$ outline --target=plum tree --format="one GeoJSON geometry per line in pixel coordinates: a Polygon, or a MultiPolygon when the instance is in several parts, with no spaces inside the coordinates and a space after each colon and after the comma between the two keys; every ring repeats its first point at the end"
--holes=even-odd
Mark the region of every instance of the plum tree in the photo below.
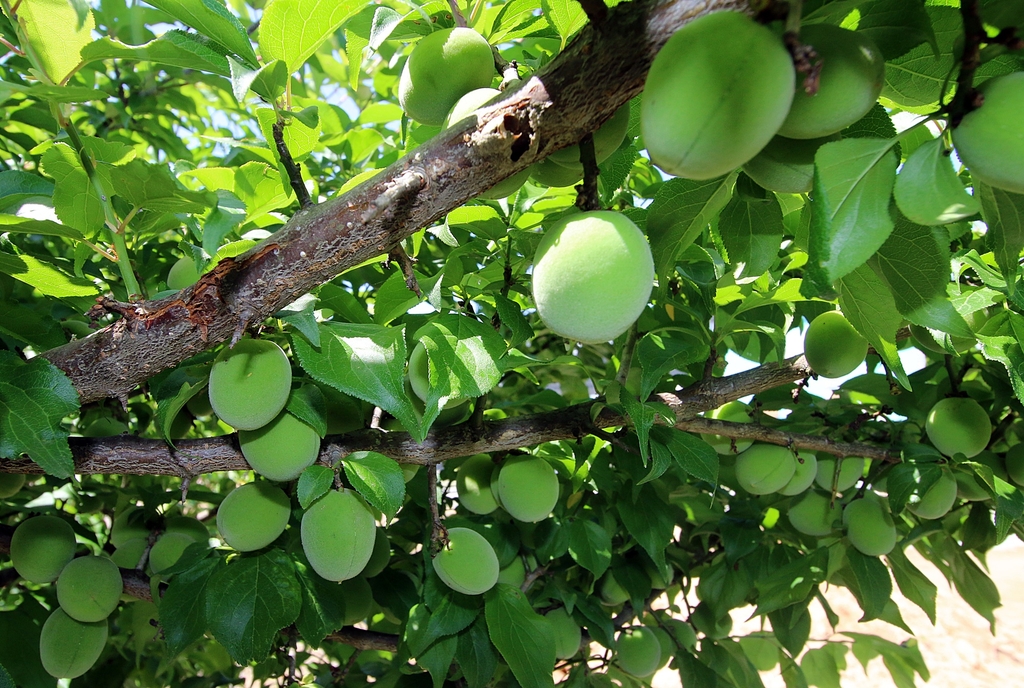
{"type": "Polygon", "coordinates": [[[815,481],[817,476],[818,464],[816,456],[813,453],[805,451],[801,453],[798,451],[795,458],[796,462],[796,469],[793,476],[787,484],[777,491],[782,495],[789,496],[800,494],[809,488],[815,481]]]}
{"type": "Polygon", "coordinates": [[[374,549],[376,538],[376,528],[372,514],[361,497],[352,490],[331,490],[303,513],[301,524],[301,540],[304,553],[318,575],[328,580],[343,581],[355,577],[367,566],[374,549]]]}
{"type": "Polygon", "coordinates": [[[957,498],[958,487],[956,479],[951,471],[943,468],[939,478],[925,493],[919,496],[919,501],[910,501],[907,506],[914,514],[924,519],[936,519],[945,516],[951,509],[957,498]]]}
{"type": "Polygon", "coordinates": [[[39,653],[43,668],[53,677],[67,679],[77,678],[85,673],[96,663],[106,644],[108,635],[108,625],[106,620],[88,623],[77,621],[69,616],[63,609],[58,608],[52,612],[43,625],[39,637],[39,653]]]}
{"type": "Polygon", "coordinates": [[[493,495],[491,482],[491,478],[495,465],[488,454],[479,454],[470,457],[458,467],[456,483],[459,503],[473,513],[482,514],[489,514],[499,507],[493,495]]]}
{"type": "Polygon", "coordinates": [[[735,469],[737,482],[743,489],[752,494],[767,494],[776,492],[786,486],[795,475],[797,468],[797,462],[793,452],[790,448],[766,444],[755,444],[737,456],[735,469]]]}
{"type": "Polygon", "coordinates": [[[551,465],[543,459],[529,456],[508,457],[501,466],[498,476],[497,487],[501,505],[514,519],[526,522],[536,522],[547,518],[557,502],[560,490],[557,476],[551,465]]]}
{"type": "Polygon", "coordinates": [[[1024,155],[1024,134],[1020,126],[1020,113],[1024,107],[1024,72],[1016,72],[991,79],[980,86],[984,101],[981,107],[967,114],[957,127],[953,129],[952,140],[961,159],[976,179],[992,186],[1019,194],[1024,194],[1024,170],[1019,163],[1024,155]]]}
{"type": "Polygon", "coordinates": [[[787,517],[791,524],[798,532],[815,537],[825,537],[831,533],[841,519],[841,508],[839,504],[833,502],[830,496],[813,490],[809,491],[790,507],[787,513],[787,517]]]}
{"type": "MultiPolygon", "coordinates": [[[[596,161],[600,164],[610,157],[619,147],[624,139],[628,128],[630,116],[630,108],[628,103],[618,109],[613,116],[593,133],[593,142],[596,161]]],[[[580,150],[577,144],[552,153],[547,159],[560,165],[572,167],[580,163],[580,150]]]]}
{"type": "MultiPolygon", "coordinates": [[[[751,408],[747,405],[738,401],[732,401],[704,414],[706,418],[731,422],[748,423],[752,421],[750,414],[751,408]]],[[[741,453],[751,446],[753,440],[735,439],[715,434],[704,434],[703,439],[715,449],[718,454],[741,453]]]]}
{"type": "Polygon", "coordinates": [[[781,193],[807,193],[811,191],[814,171],[814,159],[817,151],[823,144],[834,140],[838,140],[838,136],[802,140],[776,136],[755,156],[743,166],[743,171],[761,187],[781,193]]]}
{"type": "Polygon", "coordinates": [[[173,264],[168,272],[166,280],[167,288],[174,290],[181,290],[196,283],[200,276],[193,259],[189,257],[182,257],[173,264]]]}
{"type": "Polygon", "coordinates": [[[791,58],[780,39],[765,27],[738,12],[720,12],[699,18],[677,31],[657,55],[648,74],[642,97],[641,121],[643,137],[652,161],[668,173],[691,179],[704,180],[724,175],[750,160],[772,139],[785,119],[792,103],[795,75],[791,58]]]}
{"type": "Polygon", "coordinates": [[[489,86],[495,71],[491,49],[486,39],[473,29],[457,27],[435,31],[419,41],[410,54],[402,71],[398,91],[399,101],[403,109],[410,118],[423,124],[440,125],[461,96],[472,90],[489,86]]]}
{"type": "Polygon", "coordinates": [[[817,462],[817,468],[815,480],[816,484],[823,489],[829,491],[833,490],[833,483],[835,479],[835,489],[839,492],[844,492],[855,486],[863,476],[868,462],[864,459],[856,457],[849,457],[839,460],[839,474],[837,480],[835,474],[837,458],[832,457],[820,457],[817,462]]]}
{"type": "Polygon", "coordinates": [[[511,563],[499,570],[498,582],[518,587],[522,586],[526,578],[526,570],[525,565],[521,556],[515,556],[511,563]]]}
{"type": "Polygon", "coordinates": [[[864,360],[867,354],[868,342],[849,322],[839,311],[829,311],[820,315],[812,321],[805,332],[804,343],[804,355],[812,369],[818,374],[827,378],[838,378],[853,372],[864,360]]]}
{"type": "Polygon", "coordinates": [[[74,620],[87,623],[105,620],[118,605],[123,589],[123,580],[116,564],[107,557],[97,556],[85,556],[74,559],[65,566],[56,582],[57,598],[61,608],[74,620]]]}
{"type": "Polygon", "coordinates": [[[372,578],[381,573],[387,566],[391,557],[391,547],[386,531],[378,526],[375,530],[375,537],[372,552],[365,566],[359,574],[364,578],[372,578]]]}
{"type": "Polygon", "coordinates": [[[237,550],[245,552],[261,549],[276,540],[285,530],[291,513],[289,497],[281,489],[265,481],[257,481],[240,486],[229,492],[218,508],[216,521],[219,534],[225,543],[237,550]]]}
{"type": "Polygon", "coordinates": [[[1011,480],[1018,485],[1024,486],[1024,444],[1015,444],[1006,452],[1005,459],[1005,464],[1006,472],[1011,480]]]}
{"type": "Polygon", "coordinates": [[[615,662],[622,670],[634,676],[643,677],[652,674],[657,668],[661,659],[661,644],[651,629],[641,626],[634,626],[620,632],[616,639],[615,646],[616,655],[615,662]]]}
{"type": "Polygon", "coordinates": [[[469,595],[479,595],[489,590],[497,583],[499,574],[499,563],[492,546],[482,535],[468,528],[457,527],[448,529],[448,543],[432,560],[433,567],[439,578],[449,587],[457,592],[469,595]]]}
{"type": "Polygon", "coordinates": [[[256,472],[270,480],[281,482],[297,479],[304,469],[313,463],[319,454],[320,438],[316,430],[287,411],[282,411],[274,420],[255,430],[240,430],[238,436],[240,448],[248,463],[256,472]]]}
{"type": "Polygon", "coordinates": [[[15,530],[11,538],[10,551],[11,561],[19,576],[35,583],[48,583],[56,580],[63,569],[73,557],[76,549],[76,542],[73,528],[63,519],[48,515],[41,515],[23,521],[15,530]]]}
{"type": "Polygon", "coordinates": [[[847,127],[859,120],[874,106],[882,89],[885,75],[885,61],[879,48],[867,34],[828,24],[816,24],[802,28],[800,39],[813,46],[821,59],[821,69],[816,92],[812,94],[803,89],[797,89],[789,112],[778,133],[782,136],[794,139],[814,139],[830,135],[847,127]]]}
{"type": "Polygon", "coordinates": [[[633,324],[644,310],[653,288],[654,265],[649,246],[642,232],[624,215],[608,211],[593,211],[568,216],[548,228],[536,251],[532,277],[532,292],[539,316],[550,329],[561,336],[587,343],[605,342],[619,336],[633,324]]]}
{"type": "Polygon", "coordinates": [[[255,430],[267,424],[277,416],[287,403],[292,383],[291,365],[284,351],[275,343],[269,340],[241,339],[233,348],[224,348],[211,368],[209,380],[209,398],[212,408],[220,419],[239,430],[255,430]]]}
{"type": "Polygon", "coordinates": [[[568,659],[576,655],[579,651],[582,640],[581,628],[568,613],[564,607],[560,607],[547,612],[544,616],[551,623],[555,637],[555,653],[557,659],[568,659]]]}
{"type": "Polygon", "coordinates": [[[15,495],[21,490],[25,483],[27,477],[23,474],[13,473],[7,474],[0,474],[0,499],[5,499],[15,495]]]}
{"type": "Polygon", "coordinates": [[[937,402],[928,413],[925,425],[926,434],[931,442],[939,451],[948,456],[961,453],[970,458],[976,456],[988,445],[992,432],[992,426],[986,411],[977,401],[966,397],[948,397],[937,402]]]}
{"type": "Polygon", "coordinates": [[[844,507],[842,520],[847,532],[847,537],[854,548],[868,556],[877,556],[888,554],[895,546],[897,539],[897,533],[895,525],[887,507],[874,493],[869,493],[862,498],[853,500],[844,507]]]}

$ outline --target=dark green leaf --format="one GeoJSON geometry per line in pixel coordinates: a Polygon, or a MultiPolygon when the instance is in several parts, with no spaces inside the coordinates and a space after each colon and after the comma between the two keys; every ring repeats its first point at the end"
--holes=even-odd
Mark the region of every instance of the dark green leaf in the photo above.
{"type": "Polygon", "coordinates": [[[553,684],[552,674],[555,661],[554,632],[549,622],[535,612],[523,593],[515,587],[499,583],[485,595],[485,616],[491,640],[511,669],[516,679],[523,688],[550,688],[553,684]]]}
{"type": "Polygon", "coordinates": [[[405,497],[405,483],[403,471],[398,463],[392,459],[379,453],[367,451],[358,451],[350,454],[343,459],[345,474],[356,490],[373,506],[386,515],[389,519],[393,518],[401,507],[405,497]]]}
{"type": "Polygon", "coordinates": [[[595,578],[600,578],[608,568],[611,562],[612,541],[607,531],[597,523],[581,518],[574,521],[568,525],[569,552],[574,561],[592,573],[595,578]]]}

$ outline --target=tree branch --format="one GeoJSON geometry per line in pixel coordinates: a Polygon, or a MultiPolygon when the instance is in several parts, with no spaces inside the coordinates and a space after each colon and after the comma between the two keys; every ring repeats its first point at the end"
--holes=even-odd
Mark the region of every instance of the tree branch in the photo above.
{"type": "Polygon", "coordinates": [[[750,11],[745,0],[650,0],[620,4],[608,12],[616,31],[598,31],[588,25],[558,57],[495,104],[478,112],[477,120],[444,131],[368,181],[336,199],[298,211],[283,228],[242,256],[224,261],[193,286],[164,300],[141,302],[136,313],[87,337],[42,354],[70,376],[83,404],[104,398],[125,398],[141,382],[218,343],[240,335],[248,327],[349,268],[389,252],[400,241],[490,187],[597,129],[624,103],[642,90],[647,71],[658,50],[681,26],[704,14],[724,10],[750,11]]]}

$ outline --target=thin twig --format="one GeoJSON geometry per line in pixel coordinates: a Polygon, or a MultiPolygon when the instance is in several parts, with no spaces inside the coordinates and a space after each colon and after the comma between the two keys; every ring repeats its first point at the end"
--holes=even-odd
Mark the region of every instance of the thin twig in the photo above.
{"type": "Polygon", "coordinates": [[[288,175],[289,183],[297,198],[302,209],[312,205],[312,200],[302,178],[301,170],[295,162],[284,140],[283,135],[284,120],[279,118],[272,125],[273,136],[276,148],[282,163],[288,175]]]}
{"type": "Polygon", "coordinates": [[[589,133],[579,142],[580,158],[583,168],[584,175],[582,183],[576,187],[578,193],[575,205],[584,211],[600,210],[601,205],[598,190],[598,177],[600,171],[597,162],[593,138],[593,134],[589,133]]]}

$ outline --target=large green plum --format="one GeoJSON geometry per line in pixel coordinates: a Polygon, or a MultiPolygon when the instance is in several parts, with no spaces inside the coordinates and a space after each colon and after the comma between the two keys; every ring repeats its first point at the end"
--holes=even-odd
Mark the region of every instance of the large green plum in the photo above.
{"type": "MultiPolygon", "coordinates": [[[[599,128],[593,135],[594,150],[597,163],[602,163],[616,151],[624,139],[628,129],[630,114],[630,108],[627,102],[615,112],[612,117],[599,128]]],[[[577,144],[552,153],[548,158],[552,161],[565,166],[572,166],[580,163],[580,150],[577,144]]]]}
{"type": "Polygon", "coordinates": [[[211,369],[208,392],[211,405],[219,418],[238,430],[255,430],[269,423],[284,409],[289,397],[292,379],[291,366],[285,353],[276,343],[267,340],[242,339],[232,348],[224,350],[217,358],[211,369]]]}
{"type": "Polygon", "coordinates": [[[301,525],[301,541],[304,552],[317,574],[328,580],[343,581],[357,576],[367,565],[373,552],[376,539],[376,527],[372,513],[361,497],[352,490],[336,491],[332,490],[312,505],[303,515],[301,525]]]}
{"type": "Polygon", "coordinates": [[[759,495],[777,492],[788,484],[796,472],[797,461],[792,450],[785,447],[767,444],[756,444],[737,456],[735,469],[737,484],[749,493],[759,495]]]}
{"type": "Polygon", "coordinates": [[[371,578],[381,573],[387,566],[390,560],[391,554],[391,546],[386,531],[378,526],[375,530],[375,537],[372,551],[366,565],[360,573],[360,576],[364,578],[371,578]]]}
{"type": "Polygon", "coordinates": [[[149,568],[154,574],[158,574],[172,567],[180,558],[185,549],[196,542],[191,536],[180,533],[165,533],[156,540],[151,549],[149,556],[149,568]]]}
{"type": "Polygon", "coordinates": [[[52,612],[43,625],[39,636],[40,658],[44,669],[52,676],[59,678],[75,678],[84,674],[95,664],[107,642],[108,625],[106,620],[88,623],[77,621],[71,617],[62,609],[58,608],[52,612]]]}
{"type": "Polygon", "coordinates": [[[696,180],[710,179],[724,175],[750,160],[772,139],[787,116],[794,94],[795,74],[791,56],[780,39],[767,28],[740,12],[724,11],[703,16],[687,24],[673,35],[657,55],[648,74],[642,97],[641,128],[652,161],[668,173],[696,180]]]}
{"type": "Polygon", "coordinates": [[[845,317],[839,311],[828,311],[816,317],[807,328],[804,339],[804,356],[814,372],[826,378],[838,378],[853,372],[864,360],[867,354],[868,346],[867,340],[857,332],[845,317]]]}
{"type": "Polygon", "coordinates": [[[506,459],[501,466],[498,476],[498,489],[501,505],[515,519],[526,522],[536,522],[547,518],[556,504],[559,496],[559,484],[557,476],[553,468],[546,460],[530,456],[517,456],[506,459]]]}
{"type": "Polygon", "coordinates": [[[63,610],[72,618],[81,622],[96,622],[106,619],[118,605],[123,589],[123,581],[117,565],[109,558],[98,556],[85,556],[74,559],[65,566],[57,580],[56,586],[58,602],[63,610]]]}
{"type": "Polygon", "coordinates": [[[641,626],[637,626],[622,630],[616,639],[616,662],[623,671],[637,677],[642,677],[650,675],[657,669],[661,659],[661,645],[652,629],[641,626]]]}
{"type": "Polygon", "coordinates": [[[973,178],[995,187],[1019,194],[1024,194],[1024,167],[1021,163],[1024,158],[1024,129],[1021,125],[1021,114],[1024,110],[1024,72],[1019,71],[985,81],[980,89],[984,97],[982,106],[967,114],[952,133],[952,139],[960,158],[970,170],[973,178]]]}
{"type": "Polygon", "coordinates": [[[951,509],[957,498],[957,482],[952,472],[944,468],[941,473],[939,479],[921,496],[919,501],[907,504],[910,511],[921,518],[928,519],[937,519],[946,515],[951,509]]]}
{"type": "Polygon", "coordinates": [[[398,92],[400,105],[410,118],[422,124],[440,125],[461,96],[475,89],[490,86],[495,70],[492,52],[487,40],[474,30],[462,27],[437,30],[421,39],[409,55],[400,78],[398,92]]]}
{"type": "Polygon", "coordinates": [[[753,158],[743,166],[744,172],[763,188],[780,193],[809,193],[812,187],[814,168],[814,157],[819,147],[828,141],[838,140],[839,136],[803,140],[786,138],[781,136],[776,136],[753,158]]]}
{"type": "Polygon", "coordinates": [[[349,626],[367,618],[371,611],[373,603],[372,590],[366,579],[361,576],[346,580],[340,584],[345,604],[345,612],[343,625],[349,626]]]}
{"type": "Polygon", "coordinates": [[[73,558],[76,546],[75,536],[72,527],[64,520],[54,516],[43,515],[27,519],[17,526],[11,538],[10,551],[10,558],[15,569],[22,578],[35,583],[48,583],[57,579],[62,570],[73,558]]]}
{"type": "Polygon", "coordinates": [[[796,459],[796,470],[793,476],[787,484],[777,492],[783,495],[788,496],[792,496],[802,493],[814,483],[817,475],[817,461],[816,457],[813,453],[807,451],[797,452],[796,459]]]}
{"type": "Polygon", "coordinates": [[[550,329],[561,336],[587,343],[605,342],[618,337],[634,323],[647,305],[653,286],[654,266],[650,248],[642,232],[623,214],[607,211],[591,211],[568,216],[552,225],[544,234],[534,259],[532,290],[538,314],[550,329]]]}
{"type": "Polygon", "coordinates": [[[498,582],[499,570],[499,563],[492,546],[482,535],[468,528],[456,527],[448,530],[449,544],[433,558],[432,565],[439,578],[448,586],[458,592],[469,595],[479,595],[489,590],[498,582]]]}
{"type": "MultiPolygon", "coordinates": [[[[714,410],[704,413],[705,417],[716,420],[741,423],[751,423],[750,406],[739,401],[731,401],[714,410]]],[[[709,444],[720,454],[741,453],[752,445],[752,440],[736,439],[735,442],[732,438],[715,434],[703,434],[702,439],[709,444]]]]}
{"type": "Polygon", "coordinates": [[[1015,444],[1005,453],[1005,462],[1006,472],[1011,480],[1018,485],[1024,487],[1024,444],[1015,444]]]}
{"type": "MultiPolygon", "coordinates": [[[[863,476],[867,460],[859,457],[848,457],[840,460],[840,466],[838,480],[836,486],[837,492],[844,492],[855,486],[863,476]]],[[[824,456],[818,459],[815,481],[821,488],[828,491],[832,490],[835,475],[836,457],[824,456]]]]}
{"type": "Polygon", "coordinates": [[[897,539],[897,531],[886,504],[874,494],[868,494],[847,504],[843,512],[843,523],[847,530],[847,537],[855,549],[868,556],[877,556],[888,554],[895,546],[897,539]]]}
{"type": "Polygon", "coordinates": [[[778,133],[783,136],[795,139],[814,139],[835,133],[858,121],[874,106],[884,84],[885,60],[880,50],[868,35],[829,24],[814,24],[802,28],[800,37],[802,42],[812,45],[822,60],[817,92],[813,95],[798,87],[789,112],[778,133]]]}
{"type": "Polygon", "coordinates": [[[562,660],[571,658],[579,652],[582,639],[581,628],[566,611],[563,606],[548,612],[545,616],[551,624],[555,635],[556,658],[562,660]]]}
{"type": "Polygon", "coordinates": [[[491,477],[495,465],[488,454],[479,454],[471,457],[461,464],[457,470],[457,477],[456,482],[459,504],[475,514],[489,514],[499,507],[493,495],[491,481],[491,477]]]}
{"type": "Polygon", "coordinates": [[[196,283],[200,276],[196,268],[194,259],[187,257],[183,257],[174,263],[169,270],[166,281],[168,289],[177,290],[183,289],[196,283]]]}
{"type": "Polygon", "coordinates": [[[4,498],[8,498],[18,493],[24,485],[26,478],[24,474],[0,473],[0,499],[4,498]]]}
{"type": "Polygon", "coordinates": [[[217,512],[217,528],[222,539],[230,546],[239,551],[254,551],[269,545],[283,533],[287,525],[291,510],[289,497],[279,488],[265,481],[258,481],[240,486],[231,491],[223,500],[217,512]]]}
{"type": "Polygon", "coordinates": [[[974,457],[986,448],[991,437],[992,426],[986,411],[979,403],[970,398],[960,397],[950,397],[941,400],[932,407],[926,419],[925,430],[929,439],[938,450],[947,456],[962,453],[969,458],[974,457]]]}
{"type": "Polygon", "coordinates": [[[238,439],[241,450],[250,466],[258,473],[271,480],[282,482],[297,479],[304,469],[311,465],[317,458],[320,447],[320,438],[316,430],[287,411],[282,411],[276,418],[266,425],[255,430],[241,430],[238,434],[238,439]]]}
{"type": "Polygon", "coordinates": [[[790,507],[787,515],[790,522],[798,532],[815,537],[824,537],[831,533],[841,518],[841,511],[839,505],[833,503],[829,495],[825,495],[816,491],[809,491],[797,502],[790,507]]]}

